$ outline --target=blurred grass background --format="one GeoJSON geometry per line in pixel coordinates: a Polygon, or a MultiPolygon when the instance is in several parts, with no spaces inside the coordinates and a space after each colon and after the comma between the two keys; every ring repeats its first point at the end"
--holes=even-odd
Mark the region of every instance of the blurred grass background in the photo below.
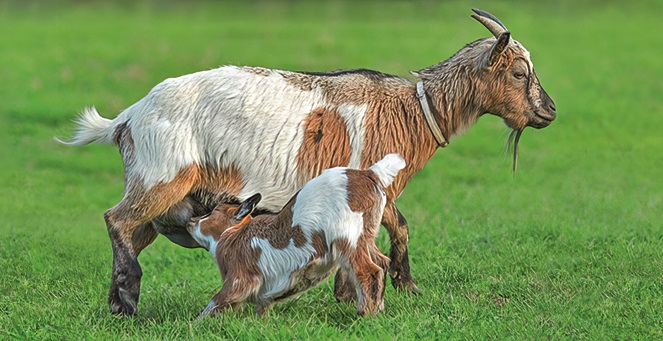
{"type": "MultiPolygon", "coordinates": [[[[663,337],[663,230],[661,223],[663,188],[663,63],[661,1],[562,1],[550,2],[490,1],[351,2],[258,1],[228,2],[123,1],[110,3],[93,1],[0,1],[0,178],[0,337],[37,339],[208,338],[468,338],[472,339],[613,338],[657,339],[663,337]],[[507,130],[498,118],[486,115],[466,134],[439,151],[427,167],[414,178],[398,202],[410,225],[410,251],[413,273],[425,295],[417,298],[388,289],[384,314],[372,319],[356,319],[353,306],[335,303],[328,283],[293,302],[278,305],[267,319],[254,319],[250,307],[217,319],[192,320],[222,282],[209,256],[201,250],[185,250],[160,238],[141,255],[144,275],[138,315],[130,320],[110,316],[105,302],[112,257],[102,213],[122,198],[122,165],[116,148],[107,146],[65,147],[53,142],[52,136],[67,136],[73,127],[71,120],[85,105],[95,105],[103,116],[112,117],[145,95],[156,84],[166,78],[231,64],[314,71],[364,67],[402,76],[447,58],[467,43],[490,34],[469,16],[471,7],[482,8],[498,16],[531,53],[540,80],[557,105],[559,117],[547,130],[526,130],[521,143],[520,169],[514,179],[503,150],[507,130]]],[[[385,232],[378,241],[385,252],[389,245],[385,232]]]]}

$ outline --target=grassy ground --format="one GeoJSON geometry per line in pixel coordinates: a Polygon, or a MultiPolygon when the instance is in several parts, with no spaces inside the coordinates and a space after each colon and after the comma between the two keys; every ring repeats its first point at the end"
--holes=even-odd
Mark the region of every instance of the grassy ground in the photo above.
{"type": "MultiPolygon", "coordinates": [[[[85,3],[73,5],[0,3],[0,191],[0,338],[59,339],[166,339],[179,338],[282,339],[287,338],[450,339],[663,339],[663,229],[661,225],[663,150],[663,56],[660,45],[662,2],[562,1],[554,4],[503,2],[407,2],[251,3],[240,6],[200,3],[185,6],[155,0],[112,5],[85,3]],[[69,134],[73,115],[85,105],[96,105],[102,114],[111,117],[146,94],[152,86],[165,78],[231,63],[301,70],[325,70],[364,67],[401,75],[445,59],[470,41],[489,34],[469,16],[471,7],[480,7],[497,14],[531,53],[544,87],[557,103],[559,118],[545,131],[526,130],[521,143],[520,170],[514,179],[502,149],[507,130],[498,118],[485,117],[471,130],[444,149],[413,180],[397,203],[411,223],[410,253],[413,272],[425,294],[418,298],[387,289],[385,312],[376,318],[357,319],[352,305],[335,303],[328,283],[291,302],[277,305],[268,318],[255,319],[250,306],[222,317],[200,321],[193,319],[222,283],[212,261],[204,251],[179,248],[161,237],[140,256],[144,274],[138,314],[133,318],[120,318],[109,315],[106,299],[112,256],[101,213],[121,199],[123,171],[117,150],[108,146],[69,148],[56,144],[51,137],[69,134]]],[[[384,232],[378,241],[385,252],[389,241],[384,232]]]]}

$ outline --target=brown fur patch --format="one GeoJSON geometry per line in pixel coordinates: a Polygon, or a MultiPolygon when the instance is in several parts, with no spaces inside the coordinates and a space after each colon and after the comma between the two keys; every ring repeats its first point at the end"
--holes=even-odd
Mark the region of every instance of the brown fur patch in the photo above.
{"type": "Polygon", "coordinates": [[[379,199],[381,195],[382,187],[375,173],[369,170],[356,170],[348,169],[346,172],[348,179],[347,189],[348,193],[348,204],[353,212],[363,212],[364,230],[362,237],[373,239],[377,237],[384,209],[379,204],[379,199]]]}
{"type": "Polygon", "coordinates": [[[277,249],[284,249],[292,242],[295,247],[300,248],[305,245],[307,241],[302,229],[298,225],[292,226],[289,224],[280,224],[272,225],[273,221],[257,219],[265,215],[256,217],[254,225],[251,231],[254,237],[268,240],[271,246],[277,249]]]}
{"type": "Polygon", "coordinates": [[[303,123],[304,129],[304,138],[297,156],[297,166],[301,175],[307,180],[319,175],[324,169],[337,166],[346,165],[349,163],[352,151],[349,134],[344,120],[336,110],[327,108],[317,108],[308,115],[303,123]]]}
{"type": "Polygon", "coordinates": [[[196,225],[200,221],[200,230],[201,234],[212,237],[215,241],[219,242],[221,234],[226,230],[239,224],[235,221],[232,220],[239,206],[230,204],[221,203],[216,207],[213,210],[207,217],[202,218],[195,218],[193,219],[196,225]]]}
{"type": "Polygon", "coordinates": [[[241,172],[231,163],[227,168],[219,168],[208,165],[205,165],[199,168],[199,178],[194,187],[193,190],[206,190],[215,193],[222,193],[237,196],[242,190],[245,184],[241,172]]]}
{"type": "Polygon", "coordinates": [[[258,248],[251,247],[250,238],[250,234],[243,233],[241,229],[233,229],[224,234],[223,240],[217,247],[217,264],[222,276],[224,283],[223,290],[228,286],[226,301],[234,303],[240,303],[244,301],[251,295],[255,295],[263,279],[262,273],[258,267],[258,263],[262,250],[258,248]]]}
{"type": "Polygon", "coordinates": [[[381,186],[379,184],[379,180],[373,171],[367,170],[346,169],[345,173],[348,179],[347,185],[348,199],[348,204],[353,212],[367,212],[372,210],[377,204],[377,198],[380,194],[378,191],[381,186]]]}
{"type": "Polygon", "coordinates": [[[324,231],[315,231],[311,236],[311,243],[315,251],[315,253],[311,259],[317,259],[322,257],[329,252],[329,248],[324,231]]]}
{"type": "Polygon", "coordinates": [[[406,167],[400,171],[391,186],[386,189],[388,200],[394,200],[402,191],[413,175],[424,167],[438,147],[427,125],[416,96],[414,87],[411,85],[390,89],[391,96],[379,95],[370,102],[365,118],[366,133],[364,143],[364,147],[361,157],[361,168],[368,168],[389,153],[398,153],[406,160],[406,167]]]}
{"type": "Polygon", "coordinates": [[[199,179],[198,165],[193,164],[180,170],[174,178],[170,182],[166,183],[161,182],[146,191],[131,207],[133,217],[140,219],[140,223],[149,221],[158,215],[164,212],[173,205],[183,199],[189,192],[194,185],[199,179]]]}
{"type": "Polygon", "coordinates": [[[352,253],[354,250],[349,241],[345,238],[337,238],[332,241],[330,245],[330,251],[337,255],[340,254],[348,255],[352,253]]]}
{"type": "MultiPolygon", "coordinates": [[[[141,181],[135,178],[127,179],[124,199],[109,211],[108,218],[110,223],[120,229],[120,234],[125,242],[128,238],[154,240],[150,237],[133,236],[135,227],[148,222],[163,213],[182,200],[192,191],[199,190],[235,195],[239,194],[244,185],[241,173],[232,165],[225,169],[217,169],[210,166],[200,167],[194,163],[180,170],[174,178],[168,183],[161,182],[146,190],[141,181]]],[[[128,129],[118,129],[117,138],[126,164],[132,162],[133,148],[133,141],[128,129]]]]}
{"type": "Polygon", "coordinates": [[[187,195],[198,177],[197,166],[192,165],[179,171],[172,181],[168,183],[159,183],[146,191],[141,182],[136,179],[130,179],[125,190],[125,195],[121,201],[115,206],[106,212],[106,219],[111,228],[118,230],[119,235],[123,242],[128,244],[131,238],[142,238],[138,236],[134,237],[134,231],[140,225],[148,222],[157,216],[161,214],[180,201],[187,195]]]}

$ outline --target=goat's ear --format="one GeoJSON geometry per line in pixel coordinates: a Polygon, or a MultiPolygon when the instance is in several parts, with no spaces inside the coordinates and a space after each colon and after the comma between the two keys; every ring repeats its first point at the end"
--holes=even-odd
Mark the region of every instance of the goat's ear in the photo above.
{"type": "Polygon", "coordinates": [[[262,194],[258,193],[243,201],[234,217],[237,220],[242,220],[248,215],[252,213],[256,206],[261,200],[261,195],[262,194]]]}
{"type": "Polygon", "coordinates": [[[501,34],[497,38],[497,40],[490,49],[490,53],[488,57],[485,62],[484,67],[490,67],[494,65],[499,59],[501,54],[506,48],[510,41],[510,32],[506,31],[501,34]]]}

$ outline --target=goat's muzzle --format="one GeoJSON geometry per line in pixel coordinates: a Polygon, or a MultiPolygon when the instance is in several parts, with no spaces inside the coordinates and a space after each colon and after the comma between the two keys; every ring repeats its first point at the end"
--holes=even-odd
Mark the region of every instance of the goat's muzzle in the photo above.
{"type": "Polygon", "coordinates": [[[542,99],[541,97],[542,102],[540,106],[532,111],[533,115],[530,115],[530,117],[528,125],[537,129],[545,128],[553,122],[557,116],[556,111],[556,106],[554,102],[548,95],[541,87],[542,99]]]}
{"type": "Polygon", "coordinates": [[[537,129],[545,128],[549,125],[555,120],[556,116],[556,112],[553,110],[536,110],[532,113],[534,114],[532,118],[529,122],[528,125],[537,129]]]}

